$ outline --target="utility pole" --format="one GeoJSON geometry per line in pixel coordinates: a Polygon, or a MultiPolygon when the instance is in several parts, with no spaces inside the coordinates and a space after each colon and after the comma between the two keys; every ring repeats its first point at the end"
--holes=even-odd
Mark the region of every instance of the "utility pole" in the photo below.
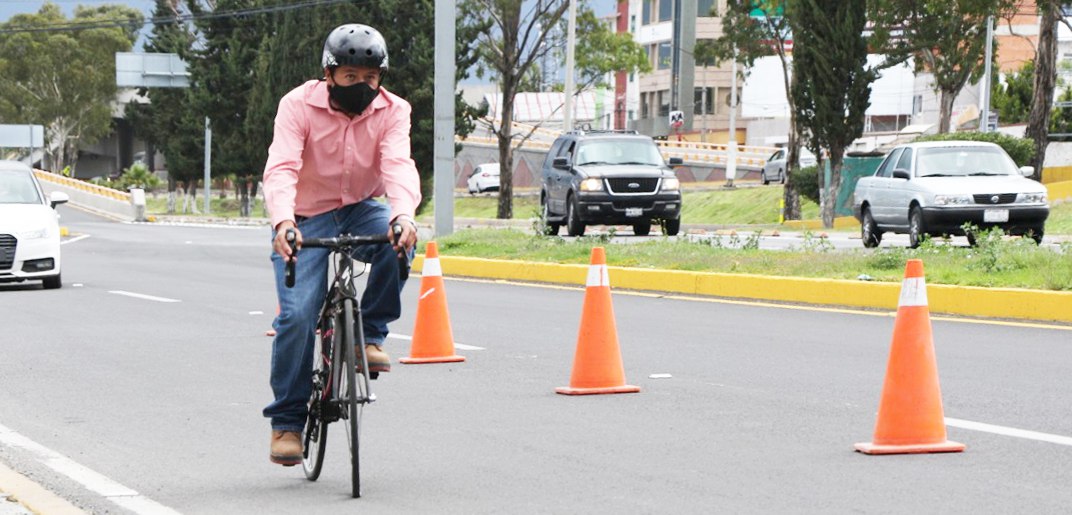
{"type": "Polygon", "coordinates": [[[563,132],[567,132],[573,129],[573,109],[572,100],[574,83],[576,24],[576,4],[577,0],[566,0],[569,2],[566,57],[566,63],[564,93],[564,101],[563,132]]]}
{"type": "Polygon", "coordinates": [[[445,236],[453,233],[454,173],[454,128],[455,44],[455,5],[453,0],[435,0],[434,38],[436,42],[434,53],[434,149],[433,193],[435,199],[434,230],[435,236],[445,236]]]}
{"type": "Polygon", "coordinates": [[[727,143],[726,187],[731,188],[735,187],[733,182],[736,174],[737,156],[736,126],[737,98],[737,50],[734,46],[733,59],[731,69],[731,93],[729,119],[729,131],[727,143]]]}
{"type": "Polygon", "coordinates": [[[979,132],[989,132],[990,105],[991,101],[992,59],[993,21],[993,16],[987,18],[986,46],[985,53],[984,74],[981,84],[980,100],[981,106],[981,111],[979,127],[979,132]]]}
{"type": "MultiPolygon", "coordinates": [[[[205,135],[204,158],[204,214],[210,214],[211,179],[211,141],[212,135],[210,118],[205,116],[205,135]]],[[[197,204],[191,203],[195,206],[197,204]]]]}

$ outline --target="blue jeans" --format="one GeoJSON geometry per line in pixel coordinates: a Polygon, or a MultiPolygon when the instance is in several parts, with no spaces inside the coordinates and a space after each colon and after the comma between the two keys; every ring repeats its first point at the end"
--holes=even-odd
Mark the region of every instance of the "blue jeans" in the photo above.
{"type": "MultiPolygon", "coordinates": [[[[280,256],[273,252],[272,257],[280,312],[272,324],[277,333],[273,341],[270,382],[276,400],[263,409],[263,416],[271,418],[272,429],[301,432],[307,416],[307,405],[312,389],[312,363],[316,323],[327,292],[329,249],[312,248],[301,250],[295,267],[295,285],[289,289],[284,284],[285,264],[280,256]]],[[[399,260],[390,244],[358,246],[352,254],[357,260],[372,264],[361,300],[364,333],[368,344],[382,345],[388,333],[387,324],[399,318],[401,307],[400,296],[404,283],[399,276],[399,260]]],[[[327,238],[342,234],[361,235],[387,234],[390,208],[374,200],[368,200],[299,221],[298,226],[304,238],[327,238]]]]}

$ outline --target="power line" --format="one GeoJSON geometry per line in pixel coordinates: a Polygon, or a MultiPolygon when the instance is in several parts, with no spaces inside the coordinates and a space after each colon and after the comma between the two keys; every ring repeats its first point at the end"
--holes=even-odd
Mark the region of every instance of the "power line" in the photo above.
{"type": "MultiPolygon", "coordinates": [[[[141,25],[153,25],[182,23],[199,20],[226,18],[235,18],[247,15],[266,14],[320,6],[351,2],[358,3],[354,0],[310,0],[303,2],[285,5],[211,12],[200,14],[186,14],[174,16],[152,18],[141,23],[141,25]]],[[[101,28],[126,27],[134,25],[129,19],[109,19],[83,22],[61,23],[38,26],[17,26],[0,29],[1,34],[74,31],[101,28]]]]}

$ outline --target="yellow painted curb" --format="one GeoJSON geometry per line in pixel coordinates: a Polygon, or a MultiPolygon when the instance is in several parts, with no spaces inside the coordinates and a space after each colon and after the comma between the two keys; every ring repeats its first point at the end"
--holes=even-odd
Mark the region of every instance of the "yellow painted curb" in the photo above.
{"type": "MultiPolygon", "coordinates": [[[[699,272],[643,269],[609,266],[613,286],[628,289],[668,292],[708,296],[893,310],[897,309],[901,283],[895,283],[699,272]]],[[[1072,292],[1000,288],[988,288],[930,284],[927,288],[930,311],[958,315],[1072,323],[1072,292]]],[[[439,255],[444,276],[460,276],[576,285],[584,286],[589,265],[547,263],[448,256],[439,255]]],[[[413,265],[414,270],[421,270],[424,256],[416,256],[413,265]]]]}
{"type": "Polygon", "coordinates": [[[37,514],[50,515],[82,515],[86,513],[69,502],[44,488],[31,480],[0,463],[0,490],[9,494],[27,509],[37,514]]]}
{"type": "MultiPolygon", "coordinates": [[[[824,228],[821,220],[790,220],[783,222],[782,226],[790,228],[799,229],[820,230],[824,228]]],[[[845,217],[836,217],[834,220],[833,228],[848,228],[859,227],[859,223],[854,217],[849,216],[845,217]]]]}
{"type": "Polygon", "coordinates": [[[1046,186],[1048,199],[1050,203],[1072,199],[1072,180],[1069,181],[1055,182],[1048,183],[1046,186]]]}

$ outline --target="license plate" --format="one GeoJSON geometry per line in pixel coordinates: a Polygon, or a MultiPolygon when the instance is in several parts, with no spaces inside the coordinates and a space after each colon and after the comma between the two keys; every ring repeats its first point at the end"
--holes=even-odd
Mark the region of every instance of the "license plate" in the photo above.
{"type": "Polygon", "coordinates": [[[633,208],[626,208],[625,212],[625,216],[630,217],[640,217],[643,213],[643,209],[638,207],[633,208]]]}
{"type": "Polygon", "coordinates": [[[1009,209],[985,209],[984,212],[983,221],[990,223],[998,223],[1007,222],[1009,219],[1009,209]]]}

